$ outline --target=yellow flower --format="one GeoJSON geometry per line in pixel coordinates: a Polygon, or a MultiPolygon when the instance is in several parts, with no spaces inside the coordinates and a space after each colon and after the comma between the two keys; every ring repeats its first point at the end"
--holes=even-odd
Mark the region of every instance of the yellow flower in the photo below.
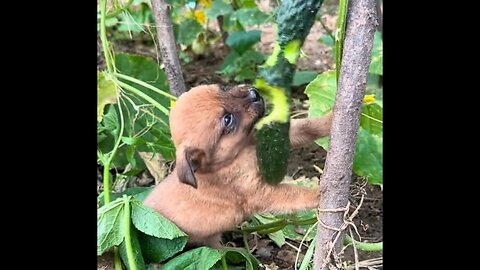
{"type": "Polygon", "coordinates": [[[175,106],[175,101],[174,100],[170,100],[170,109],[173,108],[174,104],[175,106]]]}
{"type": "Polygon", "coordinates": [[[206,21],[205,13],[204,10],[195,10],[194,15],[194,16],[197,21],[198,22],[203,25],[205,25],[206,21]]]}
{"type": "Polygon", "coordinates": [[[364,104],[369,104],[375,102],[375,95],[365,95],[363,101],[364,104]]]}
{"type": "Polygon", "coordinates": [[[213,0],[199,0],[199,3],[202,4],[208,9],[211,7],[213,0]]]}

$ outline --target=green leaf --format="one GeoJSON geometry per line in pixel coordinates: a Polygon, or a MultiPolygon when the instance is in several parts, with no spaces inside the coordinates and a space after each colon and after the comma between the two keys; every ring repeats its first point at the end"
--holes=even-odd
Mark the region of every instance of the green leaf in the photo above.
{"type": "Polygon", "coordinates": [[[152,209],[144,205],[140,201],[136,200],[132,200],[132,219],[133,223],[137,229],[148,235],[154,236],[160,238],[173,239],[177,237],[187,236],[176,225],[152,209]]]}
{"type": "Polygon", "coordinates": [[[376,31],[374,38],[374,41],[372,53],[372,58],[369,71],[374,74],[383,75],[383,43],[382,38],[380,32],[376,31]]]}
{"type": "MultiPolygon", "coordinates": [[[[133,137],[140,131],[152,127],[141,137],[146,140],[149,144],[139,146],[137,150],[144,152],[152,152],[156,151],[160,153],[166,161],[172,160],[175,154],[175,151],[168,126],[169,120],[168,116],[156,108],[151,107],[143,109],[149,113],[142,111],[137,111],[130,102],[125,102],[123,107],[127,108],[128,112],[125,116],[125,126],[126,136],[133,137]]],[[[120,72],[150,84],[157,88],[170,93],[166,74],[160,69],[159,65],[150,58],[135,55],[123,54],[117,54],[115,59],[117,68],[120,72]]],[[[149,89],[129,81],[123,81],[123,82],[135,87],[159,103],[166,108],[170,108],[170,99],[149,89]]],[[[133,95],[128,96],[138,105],[146,104],[146,101],[133,95]]],[[[142,160],[137,160],[138,163],[144,164],[142,160]]]]}
{"type": "Polygon", "coordinates": [[[113,81],[105,78],[104,73],[98,71],[97,74],[97,121],[101,123],[103,116],[104,106],[107,104],[115,104],[117,101],[117,97],[116,86],[113,81]]]}
{"type": "Polygon", "coordinates": [[[354,170],[357,175],[367,177],[369,184],[383,184],[383,152],[382,154],[383,138],[382,140],[383,133],[376,135],[371,134],[367,131],[360,126],[358,134],[357,144],[353,167],[354,170]]]}
{"type": "Polygon", "coordinates": [[[178,26],[177,37],[177,42],[186,46],[191,45],[196,38],[198,33],[202,32],[202,27],[196,20],[192,19],[186,19],[185,21],[181,22],[182,23],[178,26]]]}
{"type": "Polygon", "coordinates": [[[255,1],[256,0],[236,0],[237,5],[242,9],[249,8],[255,8],[257,7],[255,1]]]}
{"type": "Polygon", "coordinates": [[[216,19],[218,16],[225,15],[229,14],[233,12],[233,9],[231,5],[224,2],[225,1],[219,0],[215,0],[210,8],[206,12],[207,17],[210,19],[216,19]]]}
{"type": "Polygon", "coordinates": [[[139,238],[143,254],[146,261],[149,262],[159,263],[171,257],[179,252],[183,250],[187,242],[188,238],[187,236],[178,237],[171,240],[167,239],[159,238],[152,236],[139,232],[139,238]]]}
{"type": "Polygon", "coordinates": [[[377,100],[376,102],[368,104],[364,104],[362,110],[361,118],[360,119],[360,123],[361,127],[367,131],[372,134],[378,135],[383,132],[383,109],[377,100]]]}
{"type": "Polygon", "coordinates": [[[247,8],[245,9],[241,9],[237,10],[232,14],[232,18],[230,19],[234,19],[238,20],[241,25],[245,28],[262,24],[270,17],[256,8],[247,8]]]}
{"type": "Polygon", "coordinates": [[[295,72],[293,79],[292,86],[298,87],[304,84],[308,84],[309,83],[317,77],[318,73],[319,72],[307,70],[305,71],[299,71],[295,72]]]}
{"type": "Polygon", "coordinates": [[[243,248],[238,248],[226,247],[222,249],[223,256],[225,256],[226,261],[233,264],[237,264],[237,265],[243,262],[245,262],[245,267],[247,270],[251,270],[258,269],[259,265],[259,263],[257,259],[249,253],[243,248]]]}
{"type": "Polygon", "coordinates": [[[125,144],[130,145],[136,145],[145,144],[146,142],[146,140],[144,138],[140,137],[125,137],[125,136],[121,139],[125,144]]]}
{"type": "MultiPolygon", "coordinates": [[[[301,241],[305,235],[305,234],[312,225],[289,225],[282,229],[282,230],[285,236],[285,238],[292,240],[299,241],[301,241]],[[297,232],[297,231],[301,231],[302,233],[297,232]]],[[[313,211],[307,211],[295,213],[294,215],[296,220],[304,220],[308,219],[313,218],[316,216],[315,211],[311,210],[313,211]]],[[[316,233],[316,226],[315,226],[312,231],[305,239],[306,242],[310,241],[315,237],[316,233]]]]}
{"type": "Polygon", "coordinates": [[[123,223],[124,207],[124,201],[120,198],[105,205],[97,210],[97,256],[99,256],[114,246],[117,246],[121,244],[124,238],[125,234],[125,228],[123,223]]]}
{"type": "Polygon", "coordinates": [[[118,28],[119,31],[126,32],[140,33],[140,32],[144,31],[143,25],[144,17],[142,13],[121,13],[117,16],[119,17],[121,21],[120,25],[118,28]]]}
{"type": "Polygon", "coordinates": [[[251,81],[256,77],[256,73],[254,70],[248,69],[243,69],[234,77],[234,81],[239,82],[251,81]]]}
{"type": "Polygon", "coordinates": [[[316,239],[317,238],[313,237],[312,241],[309,246],[300,266],[299,270],[304,270],[309,269],[308,267],[310,264],[311,259],[313,255],[316,239]]]}
{"type": "Polygon", "coordinates": [[[245,30],[237,19],[234,15],[233,13],[230,13],[224,16],[223,25],[223,30],[229,33],[240,31],[244,31],[245,30]]]}
{"type": "Polygon", "coordinates": [[[214,264],[222,258],[223,252],[218,250],[205,247],[201,247],[189,251],[182,254],[174,258],[164,265],[162,269],[165,270],[195,270],[199,269],[206,270],[210,269],[214,264]]]}
{"type": "MultiPolygon", "coordinates": [[[[130,235],[132,248],[134,256],[134,261],[137,270],[146,270],[146,266],[142,255],[140,244],[138,238],[137,230],[132,226],[131,225],[130,231],[130,235]]],[[[131,270],[129,265],[125,240],[124,240],[119,247],[120,255],[125,265],[128,270],[131,270]]]]}
{"type": "Polygon", "coordinates": [[[103,126],[106,130],[110,131],[113,136],[116,137],[118,133],[118,130],[120,125],[117,113],[116,108],[115,106],[109,106],[108,112],[104,115],[103,122],[103,126]]]}
{"type": "Polygon", "coordinates": [[[136,167],[136,160],[134,156],[135,152],[134,153],[134,149],[131,145],[127,145],[126,148],[126,157],[128,161],[132,166],[132,167],[136,167]]]}
{"type": "MultiPolygon", "coordinates": [[[[122,197],[123,195],[127,195],[132,196],[136,199],[142,201],[143,201],[153,189],[152,187],[131,187],[122,192],[116,193],[111,193],[110,196],[110,200],[112,201],[122,197]]],[[[97,203],[101,206],[105,205],[104,204],[104,193],[102,192],[97,198],[97,203]]]]}
{"type": "Polygon", "coordinates": [[[230,53],[225,59],[220,68],[219,72],[228,78],[234,77],[236,81],[242,82],[246,80],[252,80],[256,78],[255,72],[257,64],[262,63],[264,59],[264,55],[256,51],[249,49],[244,54],[240,55],[233,50],[230,53]]]}
{"type": "MultiPolygon", "coordinates": [[[[306,88],[305,92],[309,98],[310,104],[309,113],[309,117],[316,117],[324,115],[328,113],[333,107],[335,99],[336,89],[336,76],[335,71],[326,71],[316,77],[306,88]]],[[[315,142],[324,148],[324,149],[328,149],[328,138],[321,138],[315,142]]]]}
{"type": "MultiPolygon", "coordinates": [[[[377,121],[383,121],[381,101],[377,101],[373,104],[363,104],[362,113],[370,117],[368,121],[361,117],[361,126],[358,133],[356,148],[353,167],[355,173],[360,176],[366,176],[370,184],[383,184],[382,144],[383,124],[377,121]]],[[[336,91],[336,86],[335,73],[332,71],[328,71],[321,74],[313,81],[308,85],[305,92],[309,98],[310,104],[309,113],[309,117],[317,117],[325,114],[333,107],[336,91]]],[[[328,138],[323,138],[315,142],[328,150],[328,138]]]]}
{"type": "Polygon", "coordinates": [[[242,31],[231,33],[230,34],[226,41],[226,44],[230,47],[234,49],[237,53],[241,55],[256,43],[260,41],[261,35],[261,31],[257,30],[251,30],[253,31],[248,31],[246,32],[242,31]]]}
{"type": "MultiPolygon", "coordinates": [[[[160,153],[166,161],[172,160],[175,154],[175,149],[171,137],[168,125],[169,120],[168,116],[155,107],[148,105],[148,102],[124,89],[124,93],[128,99],[122,97],[120,104],[122,108],[125,122],[124,133],[124,137],[138,137],[143,134],[139,140],[145,140],[147,143],[138,145],[135,149],[137,151],[153,153],[160,153]]],[[[126,54],[116,54],[115,59],[116,67],[119,72],[150,84],[159,89],[169,92],[168,84],[166,75],[152,59],[141,56],[126,54]]],[[[126,80],[120,79],[119,80],[136,88],[156,101],[166,108],[170,108],[170,99],[151,90],[142,86],[126,80]]],[[[114,137],[119,131],[108,133],[103,133],[101,140],[97,140],[97,146],[102,153],[106,153],[110,152],[114,145],[114,137]]],[[[117,153],[113,159],[112,168],[124,168],[129,162],[127,158],[126,148],[125,146],[118,149],[117,153]]],[[[118,119],[117,105],[108,105],[112,111],[115,122],[113,126],[119,128],[118,119]]],[[[145,165],[143,161],[138,155],[134,155],[136,166],[132,170],[141,169],[145,169],[145,165]]],[[[104,126],[109,127],[104,118],[104,126]]]]}
{"type": "MultiPolygon", "coordinates": [[[[260,214],[255,214],[254,217],[258,222],[260,224],[268,224],[279,220],[273,214],[267,213],[262,213],[260,214]]],[[[273,233],[269,233],[268,236],[278,247],[282,247],[285,243],[285,238],[284,234],[282,230],[273,233]]]]}

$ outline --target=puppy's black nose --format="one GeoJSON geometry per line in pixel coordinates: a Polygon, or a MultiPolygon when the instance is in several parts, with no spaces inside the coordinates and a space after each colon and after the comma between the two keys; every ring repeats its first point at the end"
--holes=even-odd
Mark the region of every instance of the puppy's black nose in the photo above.
{"type": "Polygon", "coordinates": [[[252,88],[249,91],[248,96],[251,101],[254,102],[260,101],[261,98],[260,95],[256,89],[252,88]]]}

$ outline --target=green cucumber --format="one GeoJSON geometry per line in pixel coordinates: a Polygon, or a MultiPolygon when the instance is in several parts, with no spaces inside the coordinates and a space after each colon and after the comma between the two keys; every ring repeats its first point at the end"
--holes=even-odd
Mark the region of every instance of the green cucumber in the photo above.
{"type": "Polygon", "coordinates": [[[287,172],[287,165],[290,147],[289,139],[290,117],[290,87],[294,76],[296,63],[300,54],[300,49],[315,20],[315,16],[324,0],[283,0],[277,11],[277,41],[273,52],[263,66],[259,66],[257,79],[255,85],[268,102],[272,104],[272,110],[256,124],[255,129],[257,160],[262,179],[273,185],[280,183],[287,172]]]}

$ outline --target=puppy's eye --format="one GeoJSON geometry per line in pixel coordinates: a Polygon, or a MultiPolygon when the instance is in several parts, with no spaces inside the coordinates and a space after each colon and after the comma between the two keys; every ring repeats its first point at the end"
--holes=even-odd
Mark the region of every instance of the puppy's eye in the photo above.
{"type": "Polygon", "coordinates": [[[225,127],[230,127],[232,125],[233,121],[233,115],[229,113],[228,113],[224,115],[223,119],[225,127]]]}

